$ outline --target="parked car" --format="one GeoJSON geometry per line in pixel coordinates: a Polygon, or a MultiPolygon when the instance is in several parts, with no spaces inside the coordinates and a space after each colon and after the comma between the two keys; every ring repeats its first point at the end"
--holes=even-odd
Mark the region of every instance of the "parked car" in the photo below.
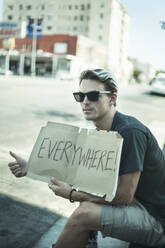
{"type": "Polygon", "coordinates": [[[150,85],[151,89],[151,93],[155,93],[165,95],[165,74],[158,74],[156,77],[151,80],[150,85]]]}
{"type": "Polygon", "coordinates": [[[9,70],[5,71],[7,70],[3,69],[0,68],[0,75],[13,75],[13,72],[9,70]]]}

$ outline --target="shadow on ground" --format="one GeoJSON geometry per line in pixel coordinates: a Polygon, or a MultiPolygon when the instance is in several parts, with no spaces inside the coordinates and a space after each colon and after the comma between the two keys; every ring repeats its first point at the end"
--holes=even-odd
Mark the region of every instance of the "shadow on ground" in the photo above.
{"type": "Polygon", "coordinates": [[[42,235],[62,216],[60,216],[52,212],[42,208],[26,204],[26,203],[22,202],[15,198],[2,194],[0,194],[0,248],[29,248],[33,246],[37,240],[39,240],[42,235]]]}
{"type": "Polygon", "coordinates": [[[54,116],[55,117],[60,117],[64,119],[65,120],[80,120],[80,118],[74,114],[60,111],[50,110],[40,111],[42,110],[39,110],[35,111],[37,110],[33,111],[33,112],[36,116],[41,118],[46,115],[50,116],[50,117],[54,116]]]}

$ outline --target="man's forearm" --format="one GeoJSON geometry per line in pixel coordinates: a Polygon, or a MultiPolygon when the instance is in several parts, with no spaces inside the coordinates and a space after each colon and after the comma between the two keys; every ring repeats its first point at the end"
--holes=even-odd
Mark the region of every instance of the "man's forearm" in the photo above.
{"type": "Polygon", "coordinates": [[[120,188],[119,187],[114,198],[111,202],[106,201],[105,198],[106,197],[102,197],[94,196],[94,195],[79,191],[73,191],[72,194],[72,199],[75,201],[83,202],[84,201],[89,201],[95,203],[109,205],[126,205],[130,204],[130,200],[126,193],[120,192],[120,188]]]}
{"type": "MultiPolygon", "coordinates": [[[[72,190],[72,187],[67,183],[57,180],[54,178],[51,179],[51,184],[49,184],[49,188],[58,196],[68,199],[70,199],[70,201],[76,201],[80,202],[87,201],[100,204],[113,205],[127,205],[131,203],[133,199],[135,191],[135,187],[133,187],[130,181],[132,180],[125,181],[127,182],[125,183],[123,183],[119,177],[119,181],[115,197],[114,198],[111,202],[109,202],[105,200],[105,196],[103,197],[94,196],[94,195],[86,193],[86,192],[72,190]]],[[[126,177],[127,180],[128,175],[131,179],[132,178],[132,174],[129,176],[128,174],[127,177],[124,174],[122,179],[126,177]]]]}
{"type": "Polygon", "coordinates": [[[72,194],[72,199],[75,201],[83,202],[84,201],[88,201],[96,203],[105,204],[109,203],[103,199],[105,198],[103,197],[98,197],[91,194],[86,193],[81,191],[73,191],[72,194]]]}

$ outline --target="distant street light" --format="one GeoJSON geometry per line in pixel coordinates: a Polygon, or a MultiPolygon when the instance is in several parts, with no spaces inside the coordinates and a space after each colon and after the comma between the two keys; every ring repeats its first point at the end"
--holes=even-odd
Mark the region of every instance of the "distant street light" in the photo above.
{"type": "Polygon", "coordinates": [[[160,24],[161,22],[161,27],[164,31],[165,29],[165,21],[161,21],[160,24]]]}

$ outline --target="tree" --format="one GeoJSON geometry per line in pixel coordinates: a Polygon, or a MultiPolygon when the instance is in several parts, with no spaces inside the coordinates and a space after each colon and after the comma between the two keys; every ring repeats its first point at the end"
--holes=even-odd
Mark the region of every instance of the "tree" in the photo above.
{"type": "Polygon", "coordinates": [[[165,30],[165,21],[161,21],[160,24],[161,22],[161,28],[165,30]]]}
{"type": "Polygon", "coordinates": [[[157,73],[155,75],[159,74],[160,73],[165,73],[165,71],[163,70],[159,70],[155,72],[157,73]]]}
{"type": "Polygon", "coordinates": [[[140,83],[141,81],[140,76],[142,73],[142,71],[138,69],[134,69],[133,74],[133,76],[137,83],[140,83]]]}

